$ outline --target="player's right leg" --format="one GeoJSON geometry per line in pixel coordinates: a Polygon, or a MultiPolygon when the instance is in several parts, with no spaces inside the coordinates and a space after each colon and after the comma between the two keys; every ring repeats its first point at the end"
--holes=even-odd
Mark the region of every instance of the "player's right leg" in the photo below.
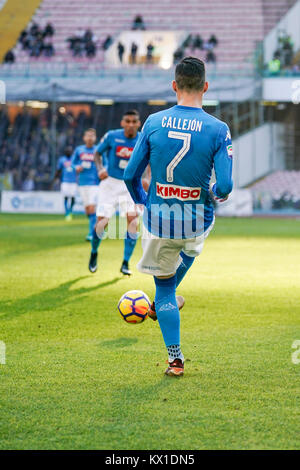
{"type": "Polygon", "coordinates": [[[173,276],[165,278],[166,277],[154,277],[156,287],[155,302],[157,316],[164,340],[168,353],[168,360],[169,364],[165,374],[172,376],[179,376],[183,375],[184,369],[184,357],[181,351],[180,342],[180,316],[176,298],[176,273],[173,276]]]}

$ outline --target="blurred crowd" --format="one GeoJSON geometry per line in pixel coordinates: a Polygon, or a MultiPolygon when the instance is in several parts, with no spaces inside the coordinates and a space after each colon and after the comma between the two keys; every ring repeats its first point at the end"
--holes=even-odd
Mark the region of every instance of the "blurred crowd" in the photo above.
{"type": "Polygon", "coordinates": [[[277,47],[273,54],[272,58],[267,65],[268,72],[272,75],[276,75],[284,71],[290,71],[296,73],[300,73],[300,64],[294,61],[295,55],[294,47],[294,43],[290,35],[283,31],[279,31],[277,42],[277,47]]]}
{"type": "Polygon", "coordinates": [[[79,28],[72,37],[70,37],[66,40],[69,44],[69,48],[72,53],[73,57],[80,57],[85,56],[91,58],[95,57],[97,48],[97,42],[98,38],[90,29],[84,30],[83,28],[79,28]]]}
{"type": "MultiPolygon", "coordinates": [[[[11,124],[5,110],[0,111],[0,175],[7,175],[12,183],[12,189],[25,191],[34,190],[46,190],[51,189],[53,170],[51,166],[51,155],[53,151],[53,142],[51,134],[51,113],[49,108],[40,112],[38,115],[25,111],[18,114],[13,124],[11,124]]],[[[56,151],[57,155],[61,155],[67,146],[72,146],[72,148],[79,144],[84,127],[90,127],[95,123],[90,122],[90,119],[83,111],[75,118],[71,111],[64,114],[57,113],[57,144],[56,151]]]]}
{"type": "Polygon", "coordinates": [[[205,55],[205,61],[208,63],[215,63],[217,59],[215,52],[215,48],[218,44],[218,39],[213,33],[208,40],[204,40],[200,34],[189,34],[175,52],[173,56],[174,60],[174,64],[178,63],[185,56],[190,54],[194,54],[196,50],[203,51],[205,55]]]}
{"type": "Polygon", "coordinates": [[[34,22],[33,22],[27,30],[23,30],[20,35],[18,41],[22,45],[22,49],[28,52],[31,57],[41,57],[39,56],[51,57],[55,54],[55,50],[52,41],[52,39],[55,33],[55,29],[51,23],[47,23],[44,28],[34,22]]]}

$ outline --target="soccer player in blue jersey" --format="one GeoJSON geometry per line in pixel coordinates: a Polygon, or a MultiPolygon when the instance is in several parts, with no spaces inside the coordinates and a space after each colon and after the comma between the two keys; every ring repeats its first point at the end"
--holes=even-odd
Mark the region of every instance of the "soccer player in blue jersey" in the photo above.
{"type": "Polygon", "coordinates": [[[227,124],[206,113],[202,108],[203,94],[209,89],[205,77],[205,66],[201,60],[191,57],[186,57],[176,66],[175,77],[172,86],[177,96],[177,105],[167,110],[150,115],[146,121],[125,172],[124,179],[134,201],[138,204],[144,204],[146,208],[144,212],[143,256],[138,265],[141,272],[153,275],[156,286],[155,302],[149,311],[149,316],[153,319],[158,319],[169,357],[169,365],[166,371],[167,375],[176,376],[183,375],[184,367],[184,357],[181,351],[180,340],[180,323],[179,304],[175,290],[203,248],[204,241],[214,225],[214,211],[213,200],[220,201],[226,200],[232,189],[232,146],[230,132],[227,124]],[[148,194],[143,189],[140,176],[150,162],[152,177],[148,194]],[[213,168],[216,176],[216,183],[209,187],[213,168]]]}
{"type": "Polygon", "coordinates": [[[67,221],[72,220],[72,212],[75,201],[76,191],[77,191],[76,172],[72,166],[71,161],[72,150],[70,147],[66,147],[64,155],[60,157],[57,163],[57,169],[54,178],[54,180],[59,177],[61,181],[61,192],[63,196],[64,200],[65,216],[67,221]]]}
{"type": "Polygon", "coordinates": [[[102,182],[99,190],[97,210],[97,223],[93,234],[91,254],[89,264],[89,269],[93,274],[97,269],[97,260],[98,248],[103,237],[105,228],[109,220],[118,209],[121,216],[127,216],[127,232],[124,241],[124,252],[123,261],[121,267],[121,272],[126,275],[130,275],[129,262],[135,247],[137,239],[137,230],[139,213],[129,193],[123,180],[124,171],[128,163],[139,135],[138,130],[141,124],[139,115],[136,110],[129,110],[123,116],[121,122],[121,129],[111,130],[104,135],[96,149],[95,158],[99,176],[102,182]],[[104,166],[102,156],[105,151],[106,153],[107,166],[104,166]]]}
{"type": "Polygon", "coordinates": [[[96,140],[96,130],[91,128],[85,131],[83,138],[84,144],[77,147],[74,152],[72,158],[72,165],[79,175],[78,182],[80,194],[84,205],[86,214],[89,220],[89,232],[85,239],[90,242],[92,239],[94,227],[96,223],[96,207],[99,188],[99,180],[97,168],[94,159],[94,153],[96,148],[95,144],[96,140]]]}

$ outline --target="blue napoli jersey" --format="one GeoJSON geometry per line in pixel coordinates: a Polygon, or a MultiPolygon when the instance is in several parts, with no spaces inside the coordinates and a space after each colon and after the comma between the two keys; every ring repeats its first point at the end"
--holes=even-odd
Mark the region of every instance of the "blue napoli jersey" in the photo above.
{"type": "Polygon", "coordinates": [[[98,153],[102,155],[106,152],[106,163],[108,175],[117,179],[122,179],[123,181],[125,168],[126,168],[133,151],[135,145],[138,139],[139,132],[135,138],[127,138],[124,133],[124,129],[116,129],[118,130],[113,130],[106,133],[101,140],[97,148],[98,153]]]}
{"type": "Polygon", "coordinates": [[[57,164],[57,170],[61,171],[61,182],[64,183],[76,183],[76,172],[71,163],[71,157],[63,156],[61,156],[58,161],[57,164]]]}
{"type": "Polygon", "coordinates": [[[98,185],[100,181],[98,175],[97,168],[94,159],[94,154],[96,146],[90,147],[92,148],[88,148],[84,145],[77,146],[72,156],[72,167],[76,169],[76,166],[83,166],[83,172],[79,173],[79,177],[78,182],[79,186],[83,186],[98,185]]]}
{"type": "Polygon", "coordinates": [[[177,105],[169,109],[150,115],[146,121],[129,163],[125,172],[124,179],[134,201],[145,205],[144,222],[148,230],[155,235],[164,238],[191,238],[201,235],[211,224],[214,218],[214,209],[209,190],[210,181],[214,167],[217,181],[214,187],[214,194],[219,197],[226,197],[232,191],[232,145],[230,132],[227,124],[206,113],[203,109],[177,105]],[[144,191],[141,182],[141,177],[144,170],[150,162],[152,179],[147,195],[144,191]],[[168,221],[166,231],[162,225],[168,221]]]}

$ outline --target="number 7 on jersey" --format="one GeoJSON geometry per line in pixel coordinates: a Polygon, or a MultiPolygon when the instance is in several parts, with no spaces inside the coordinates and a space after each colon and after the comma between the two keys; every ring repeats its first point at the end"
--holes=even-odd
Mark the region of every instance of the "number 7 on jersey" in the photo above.
{"type": "Polygon", "coordinates": [[[187,133],[173,131],[169,131],[168,133],[168,137],[171,138],[176,139],[183,140],[183,145],[181,149],[180,150],[171,161],[167,167],[167,181],[169,182],[173,182],[174,178],[173,176],[174,170],[187,153],[189,151],[191,142],[191,134],[187,133]]]}

